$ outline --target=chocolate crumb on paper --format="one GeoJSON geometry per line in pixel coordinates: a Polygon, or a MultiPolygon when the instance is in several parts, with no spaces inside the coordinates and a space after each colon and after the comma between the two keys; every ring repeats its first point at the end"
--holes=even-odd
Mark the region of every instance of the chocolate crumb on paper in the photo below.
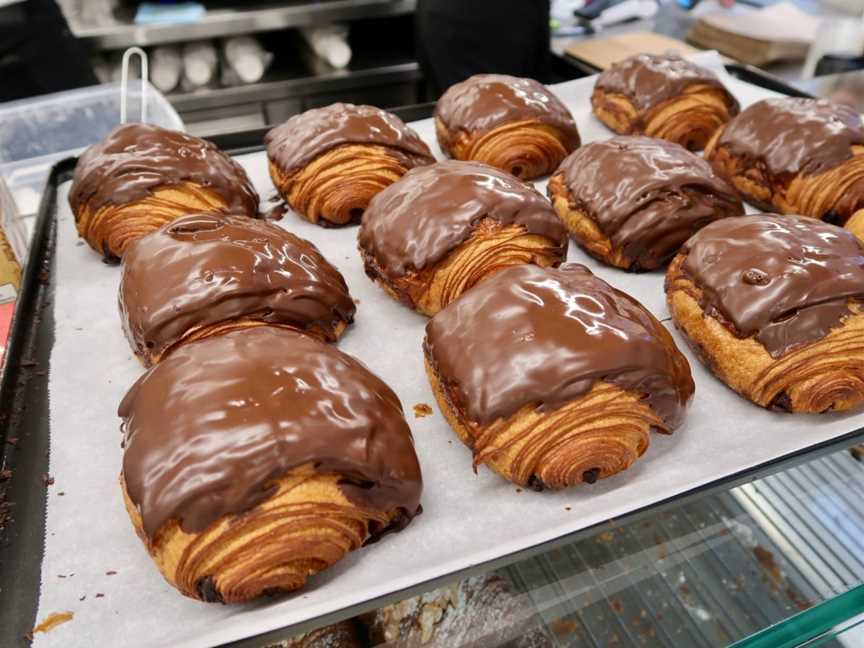
{"type": "Polygon", "coordinates": [[[117,574],[117,571],[113,570],[110,570],[105,572],[106,576],[112,576],[117,574]]]}
{"type": "Polygon", "coordinates": [[[104,596],[104,594],[100,592],[95,594],[95,598],[103,598],[104,596]]]}
{"type": "Polygon", "coordinates": [[[433,414],[433,410],[428,404],[424,403],[420,403],[413,405],[414,418],[422,418],[433,414]]]}
{"type": "Polygon", "coordinates": [[[70,621],[74,618],[74,613],[70,611],[66,611],[62,612],[56,612],[50,614],[29,633],[29,636],[31,640],[33,635],[40,632],[45,633],[62,624],[70,621]]]}

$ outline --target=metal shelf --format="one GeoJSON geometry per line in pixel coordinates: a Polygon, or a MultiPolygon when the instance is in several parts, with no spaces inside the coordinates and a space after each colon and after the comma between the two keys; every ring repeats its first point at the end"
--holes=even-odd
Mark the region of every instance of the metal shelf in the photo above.
{"type": "Polygon", "coordinates": [[[203,109],[216,105],[227,105],[239,103],[267,101],[308,95],[320,92],[343,90],[355,87],[365,87],[371,84],[381,84],[416,81],[421,78],[419,64],[415,61],[401,63],[357,70],[341,70],[322,75],[306,76],[233,87],[206,89],[188,93],[168,95],[168,99],[179,112],[203,109]]]}
{"type": "Polygon", "coordinates": [[[315,1],[303,0],[247,9],[220,9],[208,11],[200,22],[188,24],[165,24],[139,25],[117,21],[112,24],[93,26],[78,24],[73,21],[70,27],[77,37],[92,47],[102,50],[123,49],[134,45],[145,46],[212,38],[249,33],[272,31],[318,23],[400,15],[414,12],[417,0],[335,0],[315,1]]]}

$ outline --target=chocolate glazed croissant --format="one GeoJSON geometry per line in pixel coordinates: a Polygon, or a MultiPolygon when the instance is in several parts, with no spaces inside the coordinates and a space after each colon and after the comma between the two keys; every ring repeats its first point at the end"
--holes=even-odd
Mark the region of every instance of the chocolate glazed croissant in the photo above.
{"type": "MultiPolygon", "coordinates": [[[[718,132],[706,148],[705,155],[718,174],[730,181],[746,201],[764,210],[815,217],[841,226],[864,207],[864,125],[859,114],[849,107],[821,100],[786,97],[763,100],[750,106],[718,132]]],[[[860,227],[862,216],[857,216],[851,227],[860,227]]]]}
{"type": "Polygon", "coordinates": [[[197,214],[183,217],[134,242],[125,254],[119,293],[120,312],[125,334],[133,350],[146,366],[154,364],[180,344],[233,330],[265,325],[295,328],[328,341],[335,341],[353,320],[356,308],[342,275],[324,258],[313,244],[290,233],[275,224],[238,216],[215,214],[197,214]]]}
{"type": "Polygon", "coordinates": [[[689,240],[667,270],[666,287],[668,307],[676,324],[705,365],[734,390],[762,407],[793,412],[820,412],[852,409],[864,402],[864,245],[846,230],[808,218],[762,214],[713,222],[689,240]]]}
{"type": "Polygon", "coordinates": [[[399,531],[418,513],[422,479],[410,432],[397,396],[358,361],[307,335],[270,326],[232,332],[185,345],[139,378],[119,407],[124,433],[124,453],[121,480],[126,506],[135,528],[166,580],[187,596],[207,601],[240,602],[268,593],[298,589],[312,575],[336,563],[348,553],[390,531],[399,531]]]}
{"type": "Polygon", "coordinates": [[[447,161],[413,170],[402,179],[377,195],[370,204],[360,229],[358,239],[366,273],[396,299],[423,314],[432,316],[473,286],[505,268],[519,264],[558,265],[566,258],[567,233],[548,201],[531,186],[488,165],[471,162],[447,161]]]}
{"type": "Polygon", "coordinates": [[[713,72],[673,54],[659,55],[639,54],[616,63],[599,75],[591,99],[594,114],[608,127],[620,135],[645,135],[675,142],[690,150],[701,150],[718,128],[739,112],[739,104],[713,72]]]}
{"type": "Polygon", "coordinates": [[[119,259],[132,241],[185,214],[206,211],[230,212],[255,218],[258,210],[258,197],[243,168],[209,141],[155,126],[136,123],[119,126],[103,141],[87,149],[79,158],[69,195],[69,200],[80,236],[107,259],[119,259]]]}
{"type": "Polygon", "coordinates": [[[674,143],[652,138],[621,136],[583,146],[568,157],[549,180],[548,191],[556,210],[578,243],[590,254],[610,265],[632,271],[653,270],[666,264],[688,238],[702,227],[718,219],[743,215],[743,205],[729,185],[715,174],[705,160],[674,143]]]}
{"type": "Polygon", "coordinates": [[[440,409],[461,440],[472,450],[475,466],[485,464],[513,483],[539,489],[558,489],[601,479],[627,469],[648,449],[650,429],[670,432],[680,425],[694,388],[689,366],[663,325],[636,301],[608,285],[582,265],[566,264],[557,269],[525,266],[511,267],[466,293],[428,322],[424,344],[427,372],[440,409]]]}
{"type": "Polygon", "coordinates": [[[544,86],[535,80],[496,74],[480,74],[451,86],[436,103],[435,118],[437,138],[442,149],[455,159],[483,162],[525,180],[530,180],[551,173],[566,156],[580,145],[580,138],[574,119],[561,101],[544,86]]]}
{"type": "Polygon", "coordinates": [[[359,223],[368,204],[374,195],[397,180],[409,169],[435,161],[428,147],[415,132],[394,115],[371,106],[337,103],[326,107],[313,109],[295,116],[268,132],[265,139],[271,177],[276,188],[286,202],[303,218],[323,226],[335,226],[359,223]]]}

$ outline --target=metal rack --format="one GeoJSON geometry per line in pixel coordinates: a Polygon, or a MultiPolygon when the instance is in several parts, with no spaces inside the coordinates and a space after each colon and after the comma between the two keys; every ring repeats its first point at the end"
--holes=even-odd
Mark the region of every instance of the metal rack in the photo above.
{"type": "Polygon", "coordinates": [[[112,19],[101,25],[88,25],[72,19],[69,24],[75,36],[96,50],[123,49],[134,45],[147,46],[197,40],[249,33],[264,32],[319,23],[401,15],[414,12],[417,0],[326,0],[322,1],[296,0],[292,2],[266,4],[250,4],[238,3],[238,8],[209,10],[200,21],[188,24],[164,24],[142,25],[112,19]]]}

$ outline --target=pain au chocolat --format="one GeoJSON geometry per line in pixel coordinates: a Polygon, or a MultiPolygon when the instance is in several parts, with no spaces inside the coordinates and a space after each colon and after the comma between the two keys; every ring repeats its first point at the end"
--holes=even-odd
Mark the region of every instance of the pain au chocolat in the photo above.
{"type": "Polygon", "coordinates": [[[552,173],[564,157],[580,145],[580,136],[571,114],[560,100],[544,86],[535,80],[498,74],[479,74],[450,87],[436,103],[435,122],[438,141],[442,149],[452,158],[482,162],[508,172],[524,180],[529,180],[552,173]]]}
{"type": "Polygon", "coordinates": [[[359,223],[366,208],[373,196],[397,180],[409,169],[435,162],[431,152],[414,130],[407,126],[395,115],[372,106],[336,103],[326,107],[312,109],[292,117],[267,133],[265,140],[271,178],[276,188],[288,205],[306,220],[324,226],[337,226],[359,223]]]}
{"type": "Polygon", "coordinates": [[[864,245],[845,229],[794,215],[761,214],[719,221],[706,227],[688,241],[670,265],[666,280],[667,302],[674,321],[704,364],[731,388],[760,406],[794,412],[820,412],[852,409],[864,400],[864,245]]]}
{"type": "Polygon", "coordinates": [[[752,104],[716,134],[706,149],[705,155],[718,174],[729,180],[746,201],[764,210],[815,217],[842,226],[864,207],[864,128],[860,115],[852,108],[823,100],[785,97],[768,99],[752,104]]]}
{"type": "Polygon", "coordinates": [[[469,288],[507,267],[520,264],[558,265],[566,258],[567,232],[548,201],[530,185],[488,165],[474,162],[448,161],[414,170],[373,198],[357,236],[367,275],[378,283],[394,298],[423,314],[433,315],[453,301],[469,288]]]}
{"type": "Polygon", "coordinates": [[[187,134],[150,125],[136,123],[119,126],[101,142],[88,148],[78,160],[69,194],[69,201],[79,233],[92,248],[108,259],[120,259],[132,241],[185,214],[206,211],[232,212],[254,218],[258,211],[258,196],[242,167],[210,142],[187,134]]]}
{"type": "Polygon", "coordinates": [[[184,345],[142,376],[131,389],[119,407],[124,432],[124,453],[121,480],[126,506],[135,528],[165,578],[184,595],[206,601],[241,602],[265,593],[296,590],[311,576],[336,563],[349,552],[405,526],[418,512],[422,481],[412,437],[396,394],[357,360],[308,335],[271,326],[227,333],[184,345]]]}
{"type": "Polygon", "coordinates": [[[135,354],[148,366],[156,363],[180,344],[233,330],[262,326],[278,326],[298,329],[328,341],[335,341],[353,320],[356,308],[343,277],[320,253],[313,244],[290,233],[275,224],[234,215],[196,214],[183,217],[136,241],[130,246],[124,258],[119,294],[119,304],[124,330],[135,354]]]}
{"type": "Polygon", "coordinates": [[[608,127],[620,135],[645,135],[675,142],[690,150],[702,150],[718,128],[739,112],[739,104],[712,71],[673,54],[658,55],[638,54],[616,63],[598,76],[591,99],[594,114],[608,127]]]}
{"type": "Polygon", "coordinates": [[[670,433],[682,423],[687,405],[694,391],[689,365],[662,324],[635,300],[607,284],[581,265],[566,264],[557,269],[528,266],[511,267],[466,293],[428,322],[424,344],[427,372],[440,409],[461,440],[472,450],[475,466],[485,464],[511,482],[539,489],[559,489],[607,477],[630,467],[647,449],[651,429],[670,433]]]}
{"type": "Polygon", "coordinates": [[[612,266],[633,271],[652,270],[665,265],[691,235],[710,222],[744,214],[743,205],[731,187],[715,174],[707,162],[675,143],[646,137],[618,136],[605,141],[587,144],[568,156],[549,181],[548,192],[556,210],[577,242],[591,255],[612,266]]]}

